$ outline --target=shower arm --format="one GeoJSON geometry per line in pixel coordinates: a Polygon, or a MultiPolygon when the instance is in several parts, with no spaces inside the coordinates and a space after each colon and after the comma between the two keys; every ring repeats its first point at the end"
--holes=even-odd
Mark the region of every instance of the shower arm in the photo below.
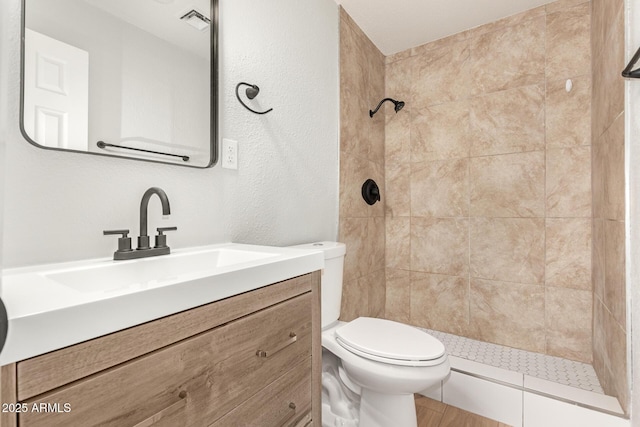
{"type": "Polygon", "coordinates": [[[369,113],[370,117],[374,117],[372,116],[379,110],[383,103],[387,101],[393,102],[395,101],[391,98],[384,98],[384,99],[380,101],[380,102],[375,109],[374,111],[370,110],[369,113]]]}

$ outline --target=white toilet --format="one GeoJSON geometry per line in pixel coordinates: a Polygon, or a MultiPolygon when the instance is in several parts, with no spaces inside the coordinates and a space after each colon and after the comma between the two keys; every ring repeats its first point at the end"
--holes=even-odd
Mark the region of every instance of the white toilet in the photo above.
{"type": "Polygon", "coordinates": [[[414,394],[435,385],[449,374],[450,366],[444,346],[439,340],[423,331],[405,324],[382,319],[361,317],[349,322],[339,321],[341,302],[344,256],[347,249],[343,243],[331,242],[319,242],[295,247],[324,251],[325,257],[325,267],[322,274],[321,289],[321,314],[323,357],[323,426],[356,425],[363,427],[417,427],[414,394]],[[355,407],[358,418],[353,424],[324,410],[329,406],[339,406],[339,412],[353,412],[355,407]],[[343,388],[344,395],[360,395],[359,410],[356,404],[336,402],[335,389],[343,388]],[[327,378],[326,371],[336,372],[339,379],[327,378]],[[330,363],[326,360],[334,354],[339,361],[330,363]],[[327,389],[332,393],[331,402],[325,402],[329,395],[327,389]]]}

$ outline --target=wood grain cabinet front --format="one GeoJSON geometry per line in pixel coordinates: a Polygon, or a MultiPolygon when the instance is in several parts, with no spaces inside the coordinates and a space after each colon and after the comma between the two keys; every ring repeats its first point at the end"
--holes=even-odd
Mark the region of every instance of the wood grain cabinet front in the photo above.
{"type": "Polygon", "coordinates": [[[315,293],[308,291],[231,321],[64,385],[21,401],[30,410],[17,414],[17,425],[21,427],[92,426],[134,427],[191,426],[260,426],[305,425],[311,418],[312,401],[319,401],[319,395],[312,399],[314,390],[318,391],[318,378],[312,378],[312,367],[318,364],[319,338],[313,321],[315,293]]]}

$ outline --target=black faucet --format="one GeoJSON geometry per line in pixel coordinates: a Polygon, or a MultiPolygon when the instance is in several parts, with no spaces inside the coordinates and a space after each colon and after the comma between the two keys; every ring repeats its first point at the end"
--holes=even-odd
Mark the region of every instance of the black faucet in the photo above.
{"type": "Polygon", "coordinates": [[[157,194],[161,201],[162,207],[162,215],[170,215],[170,206],[168,198],[165,192],[161,189],[157,187],[152,187],[145,192],[142,198],[140,206],[140,235],[138,238],[138,245],[137,250],[145,250],[150,249],[149,242],[149,237],[147,233],[148,221],[148,204],[150,199],[153,194],[157,194]]]}
{"type": "Polygon", "coordinates": [[[166,245],[166,236],[163,232],[177,230],[177,227],[161,227],[157,228],[158,233],[155,238],[155,245],[152,249],[149,244],[148,227],[148,204],[151,197],[155,194],[160,198],[162,206],[162,211],[163,215],[170,215],[170,206],[168,198],[165,192],[161,189],[157,187],[152,187],[145,192],[142,198],[140,206],[140,235],[137,239],[138,247],[134,252],[131,247],[131,239],[128,235],[130,230],[107,230],[103,231],[104,235],[120,234],[122,236],[118,240],[118,250],[114,252],[114,260],[124,260],[148,257],[169,254],[171,249],[166,245]]]}

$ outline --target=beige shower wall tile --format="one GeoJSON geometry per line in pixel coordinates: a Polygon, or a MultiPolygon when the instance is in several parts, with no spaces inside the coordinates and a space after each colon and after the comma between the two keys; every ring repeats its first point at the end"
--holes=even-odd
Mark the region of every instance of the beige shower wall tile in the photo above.
{"type": "Polygon", "coordinates": [[[385,314],[386,295],[385,280],[385,269],[383,268],[357,280],[365,282],[362,284],[368,288],[368,309],[367,316],[379,318],[384,318],[385,314]]]}
{"type": "Polygon", "coordinates": [[[581,290],[561,288],[547,287],[545,304],[546,334],[546,354],[590,364],[592,360],[592,310],[593,298],[591,290],[581,290]]]}
{"type": "Polygon", "coordinates": [[[459,335],[466,335],[469,327],[469,279],[465,277],[460,277],[411,272],[411,324],[422,327],[459,335]]]}
{"type": "Polygon", "coordinates": [[[376,102],[384,97],[385,87],[385,68],[384,57],[344,11],[342,11],[340,28],[341,34],[341,55],[340,59],[341,85],[341,150],[367,158],[380,164],[384,164],[384,117],[369,118],[368,111],[372,102],[376,102]]]}
{"type": "Polygon", "coordinates": [[[546,217],[591,217],[592,213],[591,200],[591,147],[585,146],[563,149],[547,149],[546,164],[546,217]]]}
{"type": "Polygon", "coordinates": [[[412,163],[411,168],[411,217],[467,217],[469,210],[469,188],[468,159],[460,159],[418,163],[412,163]]]}
{"type": "MultiPolygon", "coordinates": [[[[406,104],[402,111],[409,109],[414,108],[415,104],[413,98],[413,88],[415,84],[415,57],[409,57],[386,65],[385,70],[385,97],[389,97],[397,100],[404,101],[406,104]]],[[[371,110],[378,104],[370,106],[371,110]]]]}
{"type": "Polygon", "coordinates": [[[625,223],[620,221],[613,221],[607,220],[604,223],[605,241],[605,286],[604,303],[616,320],[622,327],[626,327],[626,290],[625,267],[625,223]]]}
{"type": "MultiPolygon", "coordinates": [[[[368,218],[350,218],[340,217],[339,224],[339,233],[338,240],[346,245],[348,249],[344,261],[344,283],[351,282],[355,282],[362,275],[360,265],[363,263],[364,253],[366,249],[366,243],[368,235],[368,218]]],[[[347,292],[343,290],[343,295],[347,292]]]]}
{"type": "Polygon", "coordinates": [[[607,48],[607,39],[609,39],[612,33],[620,31],[624,24],[624,0],[595,0],[591,2],[592,6],[592,51],[594,55],[599,54],[607,48]]]}
{"type": "Polygon", "coordinates": [[[412,113],[408,110],[403,109],[400,114],[382,115],[386,120],[386,125],[384,131],[385,138],[384,145],[385,152],[384,159],[386,164],[409,163],[411,152],[411,119],[412,113]]]}
{"type": "Polygon", "coordinates": [[[367,105],[362,99],[353,89],[345,85],[341,85],[340,126],[340,149],[345,152],[365,158],[369,156],[370,147],[368,141],[368,136],[370,125],[370,120],[368,113],[367,105]]]}
{"type": "MultiPolygon", "coordinates": [[[[377,115],[369,119],[370,121],[368,136],[369,149],[366,157],[371,161],[380,165],[385,165],[385,115],[377,115]]],[[[380,95],[381,100],[383,95],[380,95]]]]}
{"type": "Polygon", "coordinates": [[[470,156],[476,156],[542,150],[545,146],[545,94],[543,85],[532,85],[509,90],[496,92],[473,98],[470,103],[470,121],[472,142],[470,146],[470,156]]]}
{"type": "Polygon", "coordinates": [[[358,279],[380,269],[384,266],[385,241],[385,229],[384,218],[341,218],[339,228],[339,241],[345,243],[347,248],[344,263],[344,282],[358,279]]]}
{"type": "Polygon", "coordinates": [[[606,383],[608,380],[605,369],[605,359],[607,359],[605,323],[605,313],[606,309],[600,299],[596,297],[593,300],[593,367],[604,390],[608,390],[608,384],[606,383]]]}
{"type": "Polygon", "coordinates": [[[545,168],[543,152],[521,153],[474,158],[470,159],[470,216],[505,217],[544,217],[545,168]]]}
{"type": "Polygon", "coordinates": [[[589,3],[589,0],[558,0],[553,2],[546,5],[546,13],[549,14],[565,9],[573,7],[585,3],[589,3]]]}
{"type": "Polygon", "coordinates": [[[627,379],[627,348],[626,331],[619,325],[611,314],[605,308],[605,335],[607,344],[606,348],[605,365],[605,374],[606,378],[604,388],[605,394],[616,396],[624,410],[627,411],[629,403],[629,387],[627,379]]]}
{"type": "Polygon", "coordinates": [[[394,163],[385,165],[385,178],[386,206],[385,204],[386,215],[395,217],[400,216],[410,216],[410,165],[407,163],[394,163]]]}
{"type": "Polygon", "coordinates": [[[458,101],[419,109],[412,114],[411,131],[411,161],[415,162],[468,157],[471,139],[470,130],[470,117],[468,101],[458,101]]]}
{"type": "Polygon", "coordinates": [[[545,17],[541,16],[524,22],[520,24],[503,28],[471,39],[470,73],[466,73],[466,77],[470,78],[471,94],[487,93],[516,87],[542,83],[544,79],[545,67],[545,17]]]}
{"type": "Polygon", "coordinates": [[[604,179],[604,217],[607,219],[625,220],[625,166],[625,124],[624,115],[620,115],[605,133],[603,142],[605,146],[604,179]]]}
{"type": "Polygon", "coordinates": [[[542,284],[544,280],[544,252],[545,246],[544,231],[544,220],[536,218],[472,218],[470,224],[470,273],[472,277],[512,282],[536,284],[542,284]]]}
{"type": "Polygon", "coordinates": [[[571,92],[567,93],[565,89],[566,79],[547,81],[546,96],[546,148],[552,148],[591,145],[591,74],[572,78],[573,86],[571,92]]]}
{"type": "Polygon", "coordinates": [[[412,100],[417,108],[463,99],[469,96],[469,61],[470,51],[468,42],[464,41],[459,43],[453,43],[441,48],[431,50],[421,55],[413,56],[415,71],[415,80],[411,82],[412,88],[412,100]]]}
{"type": "Polygon", "coordinates": [[[442,49],[453,44],[459,43],[465,41],[469,38],[469,31],[461,31],[461,32],[453,34],[431,42],[418,46],[411,48],[411,56],[429,55],[429,51],[437,49],[442,49]]]}
{"type": "Polygon", "coordinates": [[[411,284],[410,271],[397,269],[386,269],[386,295],[385,318],[405,323],[410,323],[411,291],[411,284]]]}
{"type": "Polygon", "coordinates": [[[350,88],[357,94],[366,94],[368,87],[369,62],[367,58],[363,41],[355,32],[353,28],[344,20],[341,20],[340,29],[340,83],[343,88],[345,86],[350,88]]]}
{"type": "Polygon", "coordinates": [[[369,310],[368,305],[368,289],[365,285],[364,281],[353,279],[355,280],[343,281],[343,287],[341,305],[340,320],[348,322],[362,316],[366,316],[369,310]]]}
{"type": "Polygon", "coordinates": [[[607,146],[605,143],[605,135],[602,135],[596,139],[594,139],[592,147],[592,171],[592,210],[594,218],[605,218],[606,214],[605,209],[605,166],[607,159],[607,146]]]}
{"type": "Polygon", "coordinates": [[[544,306],[545,292],[543,287],[516,283],[509,283],[483,280],[471,278],[470,287],[470,328],[473,337],[480,340],[541,353],[545,352],[545,333],[544,306]]]}
{"type": "Polygon", "coordinates": [[[417,271],[456,276],[464,276],[468,271],[468,261],[469,257],[468,246],[468,220],[452,218],[422,218],[414,217],[411,221],[411,271],[417,271]]]}
{"type": "Polygon", "coordinates": [[[494,32],[503,31],[509,27],[517,26],[534,19],[544,17],[546,12],[544,6],[533,8],[517,14],[509,16],[499,20],[467,30],[462,33],[466,38],[476,38],[484,34],[494,32]]]}
{"type": "Polygon", "coordinates": [[[384,56],[372,42],[367,37],[365,44],[365,52],[368,60],[369,72],[369,100],[373,101],[376,99],[380,100],[384,97],[385,89],[385,71],[386,65],[384,56]]]}
{"type": "Polygon", "coordinates": [[[385,189],[385,180],[384,167],[364,158],[343,152],[342,151],[340,162],[340,217],[384,217],[385,189]],[[381,201],[369,206],[364,200],[362,196],[362,185],[368,179],[372,179],[378,184],[381,195],[381,201]]]}
{"type": "Polygon", "coordinates": [[[605,249],[605,220],[594,218],[593,221],[593,238],[592,267],[593,288],[594,296],[604,301],[605,285],[605,249]]]}
{"type": "Polygon", "coordinates": [[[546,286],[580,289],[591,291],[592,287],[591,265],[592,255],[592,222],[591,218],[581,219],[557,219],[547,218],[546,223],[546,265],[545,272],[546,278],[545,282],[546,286]]]}
{"type": "Polygon", "coordinates": [[[387,65],[409,57],[412,56],[412,49],[406,49],[406,50],[398,52],[394,54],[385,57],[385,62],[387,65]]]}
{"type": "Polygon", "coordinates": [[[460,32],[416,47],[411,48],[411,56],[428,55],[430,51],[447,47],[447,46],[467,40],[470,36],[465,32],[460,32]]]}
{"type": "Polygon", "coordinates": [[[589,74],[591,70],[591,45],[590,38],[591,16],[591,4],[587,2],[570,8],[563,9],[547,15],[546,24],[546,76],[548,80],[560,79],[578,75],[589,74]]]}
{"type": "Polygon", "coordinates": [[[544,17],[545,11],[544,6],[540,6],[532,9],[527,10],[487,24],[464,31],[461,33],[467,38],[476,38],[484,34],[495,32],[504,31],[508,28],[520,25],[533,19],[544,17]]]}
{"type": "Polygon", "coordinates": [[[599,53],[594,52],[593,69],[593,83],[592,106],[594,110],[593,119],[593,135],[600,136],[621,113],[624,109],[624,80],[620,75],[621,70],[626,66],[624,52],[624,13],[620,9],[619,16],[616,20],[610,36],[604,43],[603,50],[599,53]]]}
{"type": "Polygon", "coordinates": [[[410,217],[392,217],[390,216],[385,218],[386,234],[386,247],[385,258],[387,268],[406,269],[410,269],[410,221],[410,217]]]}

